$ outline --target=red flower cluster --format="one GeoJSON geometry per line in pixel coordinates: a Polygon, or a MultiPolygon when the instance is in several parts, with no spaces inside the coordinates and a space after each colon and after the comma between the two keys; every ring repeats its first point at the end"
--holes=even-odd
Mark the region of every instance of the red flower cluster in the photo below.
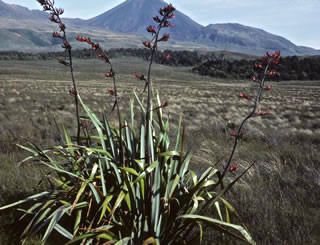
{"type": "Polygon", "coordinates": [[[270,114],[270,112],[268,111],[264,111],[266,112],[256,112],[256,116],[265,116],[270,114]]]}
{"type": "Polygon", "coordinates": [[[156,32],[156,30],[154,26],[151,25],[147,27],[147,31],[153,34],[157,33],[156,32]]]}
{"type": "Polygon", "coordinates": [[[251,100],[251,97],[248,95],[241,93],[239,95],[240,98],[248,99],[246,100],[251,100]]]}
{"type": "Polygon", "coordinates": [[[66,49],[71,49],[71,45],[67,42],[65,34],[65,30],[66,28],[65,24],[63,24],[61,19],[60,16],[61,15],[64,13],[64,10],[60,8],[55,8],[54,5],[54,0],[38,0],[38,1],[43,8],[43,11],[47,11],[50,12],[50,21],[55,23],[59,24],[60,31],[63,32],[63,35],[59,34],[61,33],[56,32],[52,33],[53,37],[64,39],[65,41],[62,47],[66,49]]]}
{"type": "Polygon", "coordinates": [[[157,16],[152,18],[154,19],[153,20],[158,23],[162,22],[161,21],[159,17],[157,16]]]}
{"type": "Polygon", "coordinates": [[[280,51],[279,50],[277,51],[273,54],[272,54],[268,52],[266,54],[261,60],[262,60],[262,62],[266,63],[270,60],[272,60],[272,63],[275,64],[279,64],[280,55],[280,51]]]}
{"type": "Polygon", "coordinates": [[[273,61],[273,64],[279,64],[280,54],[280,50],[279,50],[275,52],[275,55],[274,53],[272,57],[273,61]]]}
{"type": "Polygon", "coordinates": [[[236,163],[234,164],[231,166],[230,165],[229,171],[232,172],[240,170],[239,169],[239,164],[236,163]]]}
{"type": "Polygon", "coordinates": [[[158,22],[158,28],[157,28],[152,25],[151,25],[147,27],[147,31],[153,35],[156,34],[155,38],[150,42],[151,41],[144,41],[143,44],[146,48],[153,49],[157,48],[157,43],[163,41],[168,41],[170,37],[169,34],[165,33],[160,39],[157,39],[161,28],[174,27],[176,26],[171,24],[167,19],[171,19],[175,17],[175,14],[173,13],[176,9],[170,4],[164,8],[160,8],[159,12],[162,17],[157,16],[153,17],[153,19],[157,24],[158,22]],[[154,42],[154,44],[151,43],[154,42]]]}
{"type": "MultiPolygon", "coordinates": [[[[237,137],[237,133],[234,131],[231,132],[233,133],[229,134],[233,137],[237,137]]],[[[239,137],[240,138],[242,138],[244,136],[244,132],[241,131],[239,137]]]]}
{"type": "Polygon", "coordinates": [[[171,36],[167,33],[166,33],[158,40],[159,42],[164,41],[168,41],[170,37],[171,36]]]}
{"type": "Polygon", "coordinates": [[[53,32],[52,36],[58,38],[63,38],[60,33],[56,32],[53,32]]]}
{"type": "Polygon", "coordinates": [[[135,71],[133,74],[133,75],[140,80],[146,80],[143,74],[139,76],[135,71]]]}
{"type": "Polygon", "coordinates": [[[78,91],[73,88],[69,90],[69,94],[73,96],[76,96],[78,93],[78,91]]]}
{"type": "Polygon", "coordinates": [[[58,62],[61,64],[66,65],[64,66],[68,66],[71,65],[67,62],[59,58],[57,58],[58,62]]]}
{"type": "Polygon", "coordinates": [[[160,107],[163,108],[167,107],[169,104],[166,100],[164,103],[161,103],[160,107]]]}
{"type": "Polygon", "coordinates": [[[110,62],[107,56],[103,53],[101,54],[102,53],[98,53],[97,56],[107,63],[109,63],[110,62]]]}
{"type": "Polygon", "coordinates": [[[263,89],[266,90],[269,91],[267,90],[272,90],[272,86],[270,85],[268,86],[267,86],[263,89]]]}
{"type": "Polygon", "coordinates": [[[107,89],[107,92],[112,96],[116,95],[115,94],[115,89],[113,88],[109,89],[107,89]]]}
{"type": "Polygon", "coordinates": [[[109,72],[104,74],[106,76],[104,77],[111,78],[109,77],[114,77],[114,72],[112,71],[109,72]]]}
{"type": "Polygon", "coordinates": [[[151,49],[152,47],[152,45],[150,41],[144,41],[143,44],[144,46],[151,49]]]}
{"type": "Polygon", "coordinates": [[[170,54],[169,54],[165,56],[164,55],[163,60],[168,60],[170,58],[170,54]]]}
{"type": "MultiPolygon", "coordinates": [[[[162,9],[161,7],[159,12],[160,14],[160,15],[168,18],[173,14],[174,16],[173,12],[177,9],[174,8],[172,4],[169,4],[169,5],[162,9]]],[[[171,18],[173,18],[172,16],[171,18]]]]}
{"type": "Polygon", "coordinates": [[[163,27],[176,27],[176,25],[172,25],[169,21],[165,20],[163,24],[163,27]]]}
{"type": "Polygon", "coordinates": [[[257,70],[262,70],[263,68],[262,64],[255,64],[254,68],[257,70]]]}
{"type": "Polygon", "coordinates": [[[254,76],[253,75],[252,79],[254,82],[258,82],[258,79],[254,76]]]}
{"type": "Polygon", "coordinates": [[[96,43],[92,42],[90,38],[88,37],[83,37],[79,35],[76,37],[76,41],[77,40],[81,42],[87,42],[90,46],[91,44],[92,49],[101,51],[102,49],[99,43],[96,43]]]}

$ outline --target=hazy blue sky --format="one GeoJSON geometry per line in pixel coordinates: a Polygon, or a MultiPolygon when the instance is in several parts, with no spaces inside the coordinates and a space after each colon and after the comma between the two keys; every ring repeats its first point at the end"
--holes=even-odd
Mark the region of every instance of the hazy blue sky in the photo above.
{"type": "MultiPolygon", "coordinates": [[[[320,0],[172,0],[166,2],[171,2],[176,8],[189,16],[199,23],[205,25],[213,23],[225,23],[227,22],[238,23],[255,27],[261,28],[267,31],[287,38],[296,44],[301,45],[308,46],[320,49],[320,0]]],[[[98,15],[125,1],[123,0],[56,0],[56,5],[65,9],[65,16],[82,18],[86,19],[98,15]]],[[[3,0],[4,2],[22,5],[32,9],[40,9],[38,2],[35,0],[3,0]]]]}

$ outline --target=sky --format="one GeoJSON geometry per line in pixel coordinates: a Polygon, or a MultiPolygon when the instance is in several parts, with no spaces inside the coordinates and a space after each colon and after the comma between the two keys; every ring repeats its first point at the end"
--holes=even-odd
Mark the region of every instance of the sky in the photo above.
{"type": "MultiPolygon", "coordinates": [[[[171,0],[167,3],[172,3],[178,10],[184,13],[200,24],[205,25],[219,23],[238,23],[263,29],[273,34],[279,35],[284,37],[296,44],[320,49],[320,33],[319,29],[320,23],[320,0],[171,0]]],[[[80,18],[87,19],[98,15],[125,1],[126,0],[55,0],[57,6],[65,9],[65,17],[80,18]]],[[[2,0],[7,3],[18,4],[33,9],[42,9],[36,0],[2,0]]]]}

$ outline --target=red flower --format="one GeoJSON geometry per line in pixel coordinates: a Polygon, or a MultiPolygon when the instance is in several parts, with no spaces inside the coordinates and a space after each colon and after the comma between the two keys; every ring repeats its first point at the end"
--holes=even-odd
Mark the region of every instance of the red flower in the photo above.
{"type": "Polygon", "coordinates": [[[230,172],[238,171],[239,169],[239,164],[236,163],[232,165],[229,169],[230,172]]]}
{"type": "Polygon", "coordinates": [[[241,93],[240,92],[239,97],[249,100],[251,100],[251,97],[248,95],[241,93]]]}
{"type": "MultiPolygon", "coordinates": [[[[230,135],[233,137],[237,137],[238,136],[237,132],[233,131],[232,132],[230,135]]],[[[239,137],[240,138],[242,138],[244,136],[244,132],[241,131],[239,137]]]]}
{"type": "Polygon", "coordinates": [[[272,57],[273,57],[273,64],[278,64],[279,62],[280,54],[280,50],[279,50],[275,52],[272,57]]]}
{"type": "Polygon", "coordinates": [[[51,15],[49,19],[51,22],[59,23],[59,20],[54,16],[56,15],[51,15]]]}
{"type": "Polygon", "coordinates": [[[172,4],[169,4],[165,9],[166,11],[171,12],[175,11],[177,9],[175,8],[174,8],[172,4]]]}
{"type": "Polygon", "coordinates": [[[173,13],[167,17],[169,18],[167,19],[171,19],[176,17],[177,16],[173,13]]]}
{"type": "Polygon", "coordinates": [[[268,115],[271,113],[268,111],[264,111],[266,112],[256,112],[256,116],[263,116],[268,115]]]}
{"type": "Polygon", "coordinates": [[[267,74],[270,76],[273,76],[277,73],[275,71],[271,71],[267,74]]]}
{"type": "Polygon", "coordinates": [[[266,55],[262,57],[261,60],[263,63],[266,63],[268,59],[268,55],[267,57],[266,55]]]}
{"type": "Polygon", "coordinates": [[[174,27],[177,25],[172,25],[169,21],[165,20],[165,22],[163,24],[164,27],[174,27]]]}
{"type": "Polygon", "coordinates": [[[63,31],[67,28],[66,27],[65,24],[61,23],[60,22],[59,26],[62,32],[63,31]]]}
{"type": "Polygon", "coordinates": [[[57,7],[56,12],[58,15],[62,15],[64,13],[64,9],[60,8],[58,8],[57,7]]]}
{"type": "Polygon", "coordinates": [[[167,33],[166,33],[158,40],[159,42],[164,41],[168,41],[170,37],[171,36],[167,33]]]}
{"type": "MultiPolygon", "coordinates": [[[[91,43],[92,49],[97,50],[102,50],[102,49],[99,43],[91,43]]],[[[91,42],[91,41],[88,37],[87,40],[88,43],[91,42]]]]}
{"type": "Polygon", "coordinates": [[[253,75],[252,80],[255,82],[257,82],[257,78],[254,76],[253,75]]]}
{"type": "Polygon", "coordinates": [[[264,69],[263,68],[262,64],[255,64],[255,69],[260,70],[264,69]]]}
{"type": "Polygon", "coordinates": [[[76,35],[76,40],[82,42],[84,41],[84,37],[81,37],[79,34],[77,37],[76,35]]]}
{"type": "Polygon", "coordinates": [[[270,85],[268,86],[267,86],[263,89],[268,90],[272,90],[272,86],[270,85]]]}
{"type": "Polygon", "coordinates": [[[111,70],[110,72],[104,74],[105,76],[105,77],[109,78],[114,76],[114,74],[111,70]]]}
{"type": "Polygon", "coordinates": [[[109,62],[108,56],[107,58],[105,54],[102,54],[98,53],[97,56],[102,59],[107,63],[109,62]]]}
{"type": "Polygon", "coordinates": [[[274,56],[267,51],[266,53],[267,57],[271,57],[274,56]]]}
{"type": "Polygon", "coordinates": [[[154,26],[151,25],[147,27],[147,31],[153,34],[156,33],[156,30],[154,26]]]}
{"type": "Polygon", "coordinates": [[[133,75],[140,80],[146,80],[144,76],[145,75],[140,75],[140,76],[135,72],[134,71],[133,75]]]}
{"type": "Polygon", "coordinates": [[[162,22],[161,21],[159,17],[157,16],[152,18],[154,19],[153,20],[158,23],[162,22]]]}
{"type": "Polygon", "coordinates": [[[166,100],[164,103],[161,103],[160,107],[163,108],[167,107],[169,104],[166,100]]]}
{"type": "Polygon", "coordinates": [[[109,89],[107,89],[107,92],[112,96],[116,95],[115,94],[115,89],[113,88],[109,89]]]}
{"type": "Polygon", "coordinates": [[[71,65],[67,62],[59,58],[57,58],[58,62],[61,64],[66,65],[64,66],[68,66],[71,65]]]}
{"type": "Polygon", "coordinates": [[[170,54],[169,54],[165,56],[164,55],[163,60],[168,60],[170,58],[170,54]]]}
{"type": "Polygon", "coordinates": [[[144,41],[143,44],[146,48],[150,48],[151,49],[152,48],[151,43],[150,41],[144,41]]]}
{"type": "Polygon", "coordinates": [[[76,90],[73,88],[69,90],[69,94],[73,96],[76,96],[78,94],[77,90],[76,90]]]}
{"type": "Polygon", "coordinates": [[[61,34],[57,32],[53,32],[52,36],[58,38],[62,38],[61,34]]]}

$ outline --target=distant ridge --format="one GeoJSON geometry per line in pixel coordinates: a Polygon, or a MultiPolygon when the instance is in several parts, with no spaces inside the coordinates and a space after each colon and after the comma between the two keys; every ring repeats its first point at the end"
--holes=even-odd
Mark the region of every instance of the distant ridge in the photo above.
{"type": "MultiPolygon", "coordinates": [[[[170,28],[164,31],[169,32],[171,36],[170,42],[162,45],[163,48],[184,49],[191,50],[195,49],[211,51],[228,51],[254,55],[263,55],[267,50],[272,52],[277,50],[281,51],[282,55],[297,55],[301,56],[320,55],[320,50],[299,46],[280,36],[274,35],[263,30],[235,23],[219,24],[212,24],[204,27],[181,12],[177,10],[175,19],[172,19],[172,24],[176,24],[176,28],[170,28]]],[[[128,0],[115,7],[95,17],[88,20],[76,19],[64,19],[68,26],[68,30],[69,34],[76,35],[76,33],[89,35],[96,39],[106,47],[110,48],[127,47],[140,47],[142,40],[149,37],[146,32],[146,27],[151,24],[155,24],[151,18],[159,14],[159,8],[164,7],[167,3],[162,0],[128,0]]],[[[60,47],[51,37],[51,30],[55,30],[55,26],[48,21],[49,15],[43,11],[37,10],[30,10],[24,7],[17,5],[7,4],[0,0],[0,50],[20,50],[31,49],[35,51],[40,50],[56,50],[60,47]]],[[[76,49],[80,44],[74,43],[76,49]]]]}
{"type": "Polygon", "coordinates": [[[22,20],[25,19],[34,19],[32,20],[39,19],[47,19],[49,16],[49,14],[39,10],[29,10],[28,8],[13,4],[7,4],[0,0],[0,17],[4,17],[14,19],[18,19],[22,20]]]}

